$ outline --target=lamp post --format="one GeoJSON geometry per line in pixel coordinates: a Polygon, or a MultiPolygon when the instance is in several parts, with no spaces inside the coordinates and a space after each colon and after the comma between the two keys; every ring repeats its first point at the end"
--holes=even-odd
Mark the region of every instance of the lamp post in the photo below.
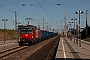
{"type": "Polygon", "coordinates": [[[18,27],[20,23],[20,22],[15,23],[17,24],[18,27]]]}
{"type": "Polygon", "coordinates": [[[29,26],[29,21],[34,19],[30,18],[27,18],[24,20],[27,20],[29,26]]]}
{"type": "Polygon", "coordinates": [[[73,18],[70,20],[74,20],[74,44],[75,42],[75,20],[78,20],[75,18],[73,18]]]}
{"type": "Polygon", "coordinates": [[[1,20],[4,21],[4,42],[5,44],[6,36],[6,21],[9,21],[5,18],[1,20]]]}
{"type": "Polygon", "coordinates": [[[79,42],[81,48],[81,42],[80,37],[81,39],[80,30],[80,14],[84,13],[83,12],[83,11],[78,10],[80,11],[76,11],[75,14],[79,14],[79,26],[78,24],[79,28],[79,42]]]}
{"type": "Polygon", "coordinates": [[[76,44],[78,44],[78,29],[77,20],[76,23],[76,44]]]}
{"type": "MultiPolygon", "coordinates": [[[[16,32],[16,38],[19,39],[20,35],[19,37],[19,27],[16,32]]],[[[20,22],[16,22],[17,26],[19,26],[20,22]]],[[[18,41],[19,41],[20,40],[18,40],[18,41]]]]}
{"type": "Polygon", "coordinates": [[[88,10],[86,10],[86,40],[87,38],[87,33],[88,31],[87,26],[88,14],[88,10]]]}
{"type": "Polygon", "coordinates": [[[69,22],[70,24],[70,28],[72,28],[72,23],[74,22],[69,22]]]}
{"type": "MultiPolygon", "coordinates": [[[[72,30],[72,26],[71,23],[74,23],[72,22],[68,22],[70,23],[70,30],[72,30]]],[[[71,40],[72,41],[71,33],[69,35],[71,36],[69,36],[71,40]]]]}

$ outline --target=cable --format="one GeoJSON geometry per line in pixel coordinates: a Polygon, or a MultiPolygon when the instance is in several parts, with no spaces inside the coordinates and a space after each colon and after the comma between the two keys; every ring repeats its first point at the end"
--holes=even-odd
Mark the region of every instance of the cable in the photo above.
{"type": "MultiPolygon", "coordinates": [[[[0,6],[2,8],[5,10],[9,11],[10,12],[15,13],[15,11],[10,10],[2,6],[0,6]]],[[[20,15],[21,17],[25,17],[21,15],[22,14],[17,13],[17,15],[20,15]]]]}
{"type": "Polygon", "coordinates": [[[9,0],[10,3],[14,5],[17,9],[24,13],[24,15],[28,15],[26,13],[19,8],[9,0]]]}
{"type": "MultiPolygon", "coordinates": [[[[40,4],[41,5],[78,5],[85,4],[90,4],[89,2],[87,3],[85,3],[83,0],[83,3],[73,4],[46,4],[46,1],[45,4],[40,4]]],[[[24,6],[22,5],[26,6],[30,5],[31,6],[38,6],[39,4],[0,4],[1,5],[20,5],[24,6]]]]}
{"type": "Polygon", "coordinates": [[[47,5],[45,0],[44,1],[46,6],[50,15],[51,15],[47,5]]]}
{"type": "MultiPolygon", "coordinates": [[[[42,1],[44,1],[47,8],[50,15],[51,16],[49,9],[47,5],[45,0],[42,1]]],[[[57,25],[57,21],[56,24],[56,25],[58,29],[59,29],[57,25]]],[[[53,17],[51,17],[51,18],[52,18],[53,17]]]]}
{"type": "MultiPolygon", "coordinates": [[[[7,4],[3,3],[5,4],[0,4],[0,5],[5,5],[3,6],[8,5],[13,5],[19,10],[23,13],[25,14],[23,15],[28,15],[21,10],[21,9],[16,6],[16,5],[21,5],[19,4],[14,5],[16,4],[13,4],[10,0],[8,1],[12,4],[7,4]]],[[[16,13],[14,12],[16,11],[13,11],[2,6],[1,6],[2,8],[10,12],[16,13]]],[[[25,17],[25,18],[27,17],[22,15],[18,13],[16,14],[22,16],[20,17],[25,17]]],[[[5,0],[5,1],[6,1],[7,0],[5,0]]]]}
{"type": "Polygon", "coordinates": [[[36,0],[40,6],[46,14],[50,19],[51,21],[52,19],[53,23],[55,23],[58,29],[58,26],[57,25],[53,20],[44,9],[38,1],[36,0]]]}
{"type": "MultiPolygon", "coordinates": [[[[13,4],[16,5],[20,5],[24,6],[22,5],[26,6],[30,5],[31,6],[38,6],[39,4],[13,4]]],[[[12,4],[0,4],[1,5],[14,5],[12,4]]],[[[58,5],[56,4],[46,4],[49,5],[58,5]]],[[[40,4],[42,5],[47,5],[45,4],[40,4]]]]}
{"type": "Polygon", "coordinates": [[[2,6],[0,6],[2,8],[6,10],[14,13],[14,11],[12,11],[2,6]]]}

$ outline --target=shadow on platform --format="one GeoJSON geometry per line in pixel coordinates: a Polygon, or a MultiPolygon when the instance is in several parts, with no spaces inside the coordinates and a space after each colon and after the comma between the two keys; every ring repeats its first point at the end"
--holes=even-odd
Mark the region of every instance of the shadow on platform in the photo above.
{"type": "Polygon", "coordinates": [[[90,60],[90,59],[86,59],[74,58],[57,58],[54,60],[90,60]]]}

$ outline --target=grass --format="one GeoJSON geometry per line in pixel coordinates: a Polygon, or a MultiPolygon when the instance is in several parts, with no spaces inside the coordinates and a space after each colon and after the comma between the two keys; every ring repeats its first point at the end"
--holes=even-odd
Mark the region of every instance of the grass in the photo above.
{"type": "MultiPolygon", "coordinates": [[[[6,30],[6,40],[15,40],[17,37],[16,31],[14,30],[6,30]]],[[[0,29],[0,41],[4,39],[4,30],[2,29],[0,29]]],[[[83,39],[86,41],[90,42],[90,38],[86,38],[88,39],[83,39]]]]}
{"type": "MultiPolygon", "coordinates": [[[[6,40],[15,40],[17,36],[16,33],[16,31],[15,30],[6,30],[6,40]]],[[[4,30],[2,29],[0,29],[0,40],[3,40],[4,38],[4,30]]]]}

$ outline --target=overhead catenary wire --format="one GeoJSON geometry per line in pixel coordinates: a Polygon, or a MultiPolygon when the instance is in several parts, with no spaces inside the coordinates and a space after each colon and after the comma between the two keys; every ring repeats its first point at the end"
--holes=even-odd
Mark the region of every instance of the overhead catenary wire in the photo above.
{"type": "Polygon", "coordinates": [[[45,0],[44,1],[46,6],[50,15],[51,15],[48,7],[45,0]]]}
{"type": "Polygon", "coordinates": [[[42,6],[38,1],[39,0],[36,0],[40,6],[46,14],[50,19],[52,21],[54,22],[52,23],[55,23],[57,27],[57,29],[59,29],[57,25],[54,21],[48,14],[42,6]]]}
{"type": "MultiPolygon", "coordinates": [[[[52,18],[51,14],[50,13],[50,11],[47,4],[45,0],[44,0],[45,4],[51,17],[52,18]]],[[[57,26],[57,22],[56,24],[58,30],[60,28],[57,26]]],[[[57,4],[55,5],[59,5],[61,4],[57,4]]]]}
{"type": "Polygon", "coordinates": [[[28,15],[26,13],[19,8],[9,0],[10,3],[12,4],[19,10],[25,15],[28,15]]]}
{"type": "MultiPolygon", "coordinates": [[[[13,11],[2,6],[0,6],[2,8],[7,11],[14,13],[16,12],[14,11],[13,11]]],[[[22,17],[26,17],[18,13],[16,14],[21,16],[22,17]]]]}
{"type": "MultiPolygon", "coordinates": [[[[7,1],[11,3],[12,4],[5,4],[4,2],[4,4],[0,4],[1,5],[0,7],[10,12],[14,13],[16,11],[9,10],[11,9],[6,8],[5,9],[5,5],[11,5],[15,6],[17,9],[21,11],[24,15],[22,15],[17,12],[17,15],[22,16],[20,17],[26,18],[28,16],[24,16],[27,15],[26,13],[16,6],[17,5],[21,5],[19,4],[14,4],[9,0],[7,1]],[[3,7],[2,5],[3,5],[4,5],[3,7]]],[[[6,0],[5,1],[6,3],[6,0]]]]}
{"type": "Polygon", "coordinates": [[[38,1],[39,0],[36,0],[40,6],[49,18],[52,20],[52,19],[45,10],[38,1]]]}
{"type": "MultiPolygon", "coordinates": [[[[38,6],[39,4],[13,4],[15,5],[26,6],[38,6]]],[[[14,5],[12,4],[0,4],[1,5],[14,5]]],[[[49,5],[58,5],[56,4],[46,4],[49,5]]],[[[45,4],[40,4],[42,5],[47,5],[45,4]]]]}
{"type": "Polygon", "coordinates": [[[10,12],[14,12],[13,13],[15,12],[2,6],[0,6],[2,8],[10,12]]]}
{"type": "MultiPolygon", "coordinates": [[[[6,10],[13,13],[16,11],[13,11],[2,6],[0,6],[2,8],[5,10],[6,10]]],[[[47,14],[47,13],[41,5],[39,4],[42,8],[44,11],[53,22],[52,18],[47,14]]],[[[24,17],[26,17],[18,13],[16,14],[21,16],[24,17]]],[[[9,2],[13,4],[12,5],[16,6],[11,2],[9,2]]],[[[6,5],[5,3],[4,5],[6,5]]],[[[19,8],[19,10],[20,10],[20,9],[19,8]]]]}
{"type": "MultiPolygon", "coordinates": [[[[88,3],[82,2],[83,3],[79,3],[75,4],[77,3],[73,4],[74,3],[70,4],[40,4],[41,5],[79,5],[86,4],[90,4],[88,1],[88,3]]],[[[24,6],[22,5],[27,6],[38,6],[39,4],[13,4],[15,5],[19,5],[24,6]]],[[[0,4],[1,5],[14,5],[12,4],[0,4]]]]}

